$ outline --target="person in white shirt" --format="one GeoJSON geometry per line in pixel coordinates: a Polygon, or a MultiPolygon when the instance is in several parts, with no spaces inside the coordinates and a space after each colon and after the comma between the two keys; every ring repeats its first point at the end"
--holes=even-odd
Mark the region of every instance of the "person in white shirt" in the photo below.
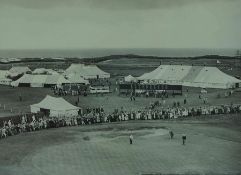
{"type": "Polygon", "coordinates": [[[131,134],[129,138],[130,142],[130,144],[133,144],[133,135],[131,134]]]}
{"type": "Polygon", "coordinates": [[[3,126],[2,131],[1,137],[4,138],[2,137],[6,138],[7,136],[6,132],[6,128],[4,127],[3,126]]]}

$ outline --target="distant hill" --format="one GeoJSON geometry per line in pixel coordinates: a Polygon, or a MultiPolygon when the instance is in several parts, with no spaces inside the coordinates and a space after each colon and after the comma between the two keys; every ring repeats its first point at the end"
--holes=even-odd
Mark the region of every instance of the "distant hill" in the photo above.
{"type": "Polygon", "coordinates": [[[130,54],[125,54],[127,55],[112,55],[100,57],[84,58],[73,57],[63,58],[14,58],[16,59],[12,58],[6,59],[8,58],[1,59],[0,57],[0,64],[10,64],[15,63],[34,62],[58,62],[77,63],[84,63],[89,64],[98,63],[104,61],[116,59],[125,58],[130,58],[128,59],[136,58],[155,59],[188,59],[192,60],[205,59],[216,59],[220,60],[225,59],[239,59],[241,58],[227,56],[213,55],[208,55],[193,57],[166,57],[150,56],[146,56],[130,54]]]}

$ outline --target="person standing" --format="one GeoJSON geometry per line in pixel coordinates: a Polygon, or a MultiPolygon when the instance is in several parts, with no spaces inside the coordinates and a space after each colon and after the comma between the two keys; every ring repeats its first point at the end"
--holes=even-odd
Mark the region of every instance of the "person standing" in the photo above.
{"type": "Polygon", "coordinates": [[[171,129],[169,132],[171,140],[172,138],[173,140],[174,134],[172,130],[171,129]]]}
{"type": "Polygon", "coordinates": [[[22,100],[22,96],[23,95],[19,94],[19,99],[20,103],[22,100]]]}
{"type": "Polygon", "coordinates": [[[130,142],[130,144],[133,144],[133,135],[131,134],[129,138],[130,142]]]}
{"type": "Polygon", "coordinates": [[[5,125],[2,129],[1,134],[2,139],[3,137],[6,138],[7,136],[6,132],[6,128],[5,125]]]}
{"type": "Polygon", "coordinates": [[[182,141],[183,145],[185,145],[186,139],[186,135],[184,133],[182,136],[182,141]]]}
{"type": "Polygon", "coordinates": [[[177,102],[177,107],[180,107],[180,102],[177,102]]]}
{"type": "Polygon", "coordinates": [[[164,98],[162,104],[163,102],[163,106],[165,106],[166,102],[164,98]]]}

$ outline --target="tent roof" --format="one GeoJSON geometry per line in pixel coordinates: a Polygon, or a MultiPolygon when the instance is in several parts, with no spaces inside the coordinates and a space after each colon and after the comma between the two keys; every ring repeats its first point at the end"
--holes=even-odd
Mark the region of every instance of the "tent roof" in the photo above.
{"type": "Polygon", "coordinates": [[[42,101],[36,104],[30,105],[33,107],[41,108],[46,109],[57,111],[62,111],[75,110],[79,110],[80,108],[73,105],[68,102],[63,98],[62,97],[58,98],[47,95],[42,101]]]}
{"type": "Polygon", "coordinates": [[[68,80],[63,77],[65,76],[59,75],[57,80],[56,84],[69,84],[72,83],[68,80]]]}
{"type": "Polygon", "coordinates": [[[194,82],[199,82],[216,83],[237,83],[241,82],[241,80],[236,79],[236,78],[224,73],[225,72],[220,71],[218,68],[214,67],[204,67],[196,77],[194,80],[194,82]]]}
{"type": "Polygon", "coordinates": [[[153,71],[149,73],[144,74],[138,79],[150,80],[148,79],[161,80],[166,80],[179,81],[183,79],[189,72],[192,67],[193,66],[189,66],[171,65],[162,65],[153,71]]]}
{"type": "Polygon", "coordinates": [[[36,74],[57,74],[59,73],[51,69],[41,68],[37,68],[31,73],[36,74]]]}
{"type": "Polygon", "coordinates": [[[45,75],[34,75],[33,77],[32,75],[31,83],[39,83],[44,84],[46,81],[47,76],[45,75]]]}
{"type": "Polygon", "coordinates": [[[0,70],[0,81],[2,82],[6,82],[10,83],[13,81],[11,79],[7,78],[8,72],[7,70],[0,70]]]}
{"type": "Polygon", "coordinates": [[[72,83],[66,79],[61,75],[57,74],[58,75],[38,75],[28,74],[24,74],[24,75],[13,83],[14,86],[18,85],[20,83],[33,83],[50,84],[65,84],[72,83]]]}
{"type": "Polygon", "coordinates": [[[6,78],[8,74],[8,70],[0,70],[0,79],[6,79],[6,78]]]}
{"type": "Polygon", "coordinates": [[[70,67],[66,69],[65,74],[65,75],[72,74],[79,74],[83,77],[96,77],[97,75],[109,77],[110,75],[110,74],[105,72],[99,68],[95,65],[91,65],[77,64],[71,64],[71,66],[70,67]]]}
{"type": "Polygon", "coordinates": [[[212,88],[219,87],[224,87],[231,84],[236,83],[240,83],[241,81],[241,80],[235,78],[221,71],[217,68],[216,67],[194,66],[172,65],[161,65],[150,73],[146,73],[139,77],[137,78],[140,80],[150,80],[168,83],[171,84],[191,86],[214,87],[212,88]]]}
{"type": "Polygon", "coordinates": [[[17,80],[18,81],[19,79],[19,82],[24,83],[30,83],[33,79],[35,77],[30,74],[24,74],[22,77],[17,80]]]}
{"type": "Polygon", "coordinates": [[[132,76],[133,75],[129,75],[125,77],[124,78],[124,79],[126,82],[137,81],[137,78],[132,76]]]}
{"type": "Polygon", "coordinates": [[[59,79],[59,75],[52,75],[50,76],[46,76],[47,78],[46,77],[46,82],[44,83],[49,84],[56,84],[57,80],[59,79]]]}
{"type": "Polygon", "coordinates": [[[70,82],[73,83],[80,83],[89,84],[89,81],[84,79],[84,78],[77,74],[69,74],[67,77],[70,82]]]}
{"type": "Polygon", "coordinates": [[[13,67],[8,71],[11,73],[25,73],[31,71],[27,66],[15,66],[17,67],[13,67]]]}

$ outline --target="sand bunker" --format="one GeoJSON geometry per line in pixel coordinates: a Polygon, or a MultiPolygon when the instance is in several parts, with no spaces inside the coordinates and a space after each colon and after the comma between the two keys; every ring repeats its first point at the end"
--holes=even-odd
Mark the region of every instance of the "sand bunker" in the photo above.
{"type": "MultiPolygon", "coordinates": [[[[109,129],[105,131],[96,131],[90,132],[81,138],[86,141],[105,141],[118,139],[125,138],[130,138],[128,137],[132,134],[136,139],[136,137],[141,138],[145,138],[152,137],[161,136],[165,135],[169,133],[169,131],[168,129],[160,128],[156,128],[152,127],[150,128],[146,128],[128,129],[123,129],[117,128],[113,129],[109,129]],[[89,139],[86,139],[87,138],[89,139]]],[[[78,138],[81,136],[77,136],[78,138]]]]}
{"type": "Polygon", "coordinates": [[[166,129],[146,128],[148,129],[128,130],[113,130],[112,132],[108,133],[101,134],[101,136],[108,138],[114,138],[123,137],[127,137],[131,134],[136,137],[148,137],[159,136],[168,134],[169,131],[166,129]]]}

